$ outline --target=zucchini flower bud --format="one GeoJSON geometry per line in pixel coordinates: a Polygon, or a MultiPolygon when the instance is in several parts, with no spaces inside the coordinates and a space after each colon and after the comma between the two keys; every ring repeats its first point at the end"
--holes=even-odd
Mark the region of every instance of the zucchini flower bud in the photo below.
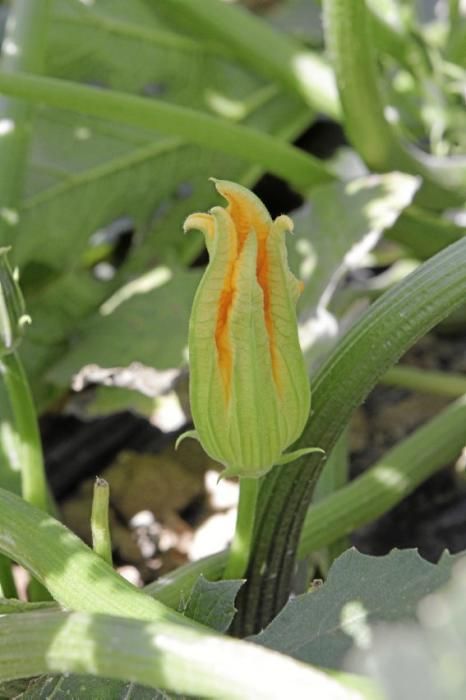
{"type": "Polygon", "coordinates": [[[302,290],[302,283],[295,278],[288,267],[284,233],[293,229],[291,218],[283,215],[273,221],[261,201],[249,190],[233,182],[213,180],[218,192],[229,202],[226,208],[216,206],[207,213],[194,213],[186,219],[184,230],[197,229],[204,234],[210,260],[195,296],[189,326],[190,398],[195,430],[182,436],[196,437],[210,456],[228,467],[224,475],[246,477],[259,477],[269,471],[274,464],[288,462],[313,448],[283,455],[283,451],[300,436],[310,411],[310,385],[298,339],[295,305],[302,290]]]}

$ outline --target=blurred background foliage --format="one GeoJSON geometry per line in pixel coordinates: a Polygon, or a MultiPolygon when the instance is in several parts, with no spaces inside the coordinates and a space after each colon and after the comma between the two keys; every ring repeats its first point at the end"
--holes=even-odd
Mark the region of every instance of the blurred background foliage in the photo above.
{"type": "MultiPolygon", "coordinates": [[[[264,174],[264,167],[167,135],[41,105],[32,107],[28,115],[31,137],[21,179],[23,192],[17,207],[2,207],[1,244],[12,244],[12,258],[19,267],[28,311],[34,321],[20,350],[40,409],[62,405],[73,377],[84,367],[115,368],[141,363],[162,372],[184,366],[188,311],[204,262],[200,235],[181,235],[181,222],[190,211],[205,210],[217,202],[207,177],[219,176],[251,186],[264,174]]],[[[328,310],[338,283],[349,267],[363,269],[408,259],[407,270],[428,254],[429,236],[416,234],[423,216],[431,226],[438,220],[446,233],[430,244],[438,248],[463,234],[464,215],[461,211],[435,213],[409,209],[396,228],[396,219],[410,204],[418,184],[408,176],[386,175],[366,179],[367,167],[346,142],[339,125],[323,113],[316,114],[300,95],[262,71],[252,70],[249,55],[179,12],[176,3],[156,3],[145,0],[54,0],[47,28],[43,74],[107,90],[117,90],[205,112],[270,134],[281,140],[296,141],[320,156],[327,156],[343,182],[324,185],[311,192],[292,193],[284,182],[262,180],[265,199],[274,214],[302,206],[296,216],[298,233],[289,246],[297,271],[310,284],[301,301],[302,338],[309,346],[324,337],[322,348],[328,348],[346,315],[348,325],[359,307],[346,287],[344,300],[328,310]],[[381,261],[368,254],[385,230],[402,245],[384,247],[381,261]]],[[[370,4],[386,113],[405,138],[440,156],[464,152],[464,17],[459,3],[386,2],[370,4]],[[457,12],[457,21],[451,21],[448,13],[457,12]]],[[[263,20],[304,47],[321,52],[323,45],[320,2],[289,1],[244,3],[263,20]]],[[[142,407],[129,381],[129,391],[101,388],[91,396],[107,410],[130,405],[142,407]]],[[[95,374],[84,372],[76,386],[92,382],[95,374]]],[[[7,115],[13,101],[3,97],[2,106],[7,115]]],[[[367,301],[369,293],[361,288],[355,296],[367,301]]],[[[394,273],[404,274],[399,264],[394,273]]]]}

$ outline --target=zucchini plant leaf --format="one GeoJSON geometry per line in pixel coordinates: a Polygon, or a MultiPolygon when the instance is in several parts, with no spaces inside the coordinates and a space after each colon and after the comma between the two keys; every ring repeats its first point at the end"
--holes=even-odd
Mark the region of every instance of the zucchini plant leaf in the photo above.
{"type": "Polygon", "coordinates": [[[466,582],[466,559],[463,555],[453,568],[451,580],[439,590],[422,599],[417,608],[417,622],[397,624],[381,623],[371,626],[372,642],[370,660],[359,650],[355,649],[346,660],[346,668],[372,676],[377,676],[378,683],[388,699],[404,700],[416,696],[429,700],[460,700],[466,696],[466,671],[464,665],[466,630],[466,607],[464,593],[466,582]]]}
{"type": "Polygon", "coordinates": [[[394,622],[414,619],[417,606],[421,600],[444,584],[450,577],[452,565],[457,558],[446,553],[438,564],[432,564],[422,559],[416,550],[394,550],[386,556],[375,557],[362,554],[351,548],[340,556],[332,565],[325,583],[311,592],[292,599],[266,629],[250,639],[260,644],[287,654],[306,662],[329,668],[341,668],[348,652],[355,647],[362,647],[367,654],[371,652],[370,626],[377,622],[394,622]]]}
{"type": "Polygon", "coordinates": [[[236,611],[234,603],[237,594],[243,583],[243,580],[230,580],[210,582],[201,575],[196,582],[192,590],[186,605],[183,611],[186,616],[211,628],[219,632],[226,632],[230,626],[236,611]]]}

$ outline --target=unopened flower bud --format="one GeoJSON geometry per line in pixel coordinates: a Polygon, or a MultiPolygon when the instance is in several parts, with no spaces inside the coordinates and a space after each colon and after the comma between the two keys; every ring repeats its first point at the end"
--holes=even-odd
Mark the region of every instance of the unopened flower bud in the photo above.
{"type": "Polygon", "coordinates": [[[314,448],[305,449],[293,454],[282,454],[301,434],[310,411],[310,385],[299,341],[295,306],[303,286],[288,269],[285,236],[294,227],[288,216],[280,216],[273,221],[261,201],[250,190],[231,182],[214,180],[217,190],[228,202],[227,208],[215,207],[208,213],[197,213],[188,217],[184,229],[200,229],[205,237],[210,260],[195,297],[190,321],[189,340],[191,410],[196,431],[185,435],[198,438],[207,453],[227,467],[225,474],[246,477],[259,477],[271,469],[274,464],[287,462],[314,448]]]}

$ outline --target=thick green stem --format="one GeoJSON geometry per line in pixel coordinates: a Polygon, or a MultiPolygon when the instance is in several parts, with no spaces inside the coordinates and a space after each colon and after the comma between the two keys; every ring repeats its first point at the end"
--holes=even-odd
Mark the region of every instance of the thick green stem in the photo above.
{"type": "Polygon", "coordinates": [[[259,480],[250,478],[240,478],[240,490],[235,533],[230,549],[228,561],[223,578],[226,579],[239,579],[243,577],[246,571],[250,557],[252,540],[253,540],[256,503],[259,490],[259,480]]]}
{"type": "MultiPolygon", "coordinates": [[[[372,684],[346,674],[335,674],[332,678],[309,665],[251,643],[231,639],[199,630],[180,627],[161,620],[146,622],[102,615],[57,612],[6,614],[0,621],[0,680],[15,679],[51,673],[75,673],[138,683],[157,689],[163,689],[190,696],[228,700],[251,698],[258,700],[281,700],[293,688],[293,699],[300,700],[311,698],[332,698],[336,700],[374,700],[380,697],[372,684]]],[[[93,698],[102,697],[93,692],[92,679],[82,677],[79,681],[79,697],[93,698]]],[[[117,697],[108,695],[108,685],[104,697],[117,697]]]]}
{"type": "Polygon", "coordinates": [[[38,78],[25,74],[13,76],[0,72],[0,92],[22,98],[26,100],[97,117],[146,129],[154,129],[218,151],[230,154],[268,169],[275,174],[288,180],[299,188],[304,189],[316,184],[332,180],[333,176],[321,162],[296,148],[262,132],[217,118],[192,109],[139,97],[116,91],[99,89],[52,78],[38,78]]]}
{"type": "Polygon", "coordinates": [[[385,107],[378,82],[376,57],[366,0],[324,0],[324,11],[326,42],[331,53],[345,118],[345,127],[351,140],[360,154],[372,169],[382,171],[399,170],[422,175],[424,182],[417,199],[428,208],[441,209],[451,205],[463,203],[466,192],[466,162],[462,159],[438,158],[422,152],[412,146],[405,145],[385,116],[385,107]]]}
{"type": "Polygon", "coordinates": [[[405,365],[399,365],[389,369],[380,381],[384,384],[402,387],[423,393],[433,394],[450,398],[456,398],[466,393],[466,377],[460,374],[456,374],[429,370],[422,370],[418,368],[405,365]]]}
{"type": "Polygon", "coordinates": [[[4,356],[0,361],[0,374],[6,386],[15,422],[16,431],[20,440],[20,448],[22,483],[22,495],[27,502],[47,512],[49,504],[40,435],[35,408],[28,381],[21,362],[17,353],[13,352],[4,356]]]}
{"type": "Polygon", "coordinates": [[[112,552],[111,537],[109,525],[109,485],[107,481],[97,476],[94,486],[92,507],[91,520],[91,525],[93,548],[96,553],[105,561],[112,566],[112,552]]]}
{"type": "MultiPolygon", "coordinates": [[[[0,246],[10,241],[19,220],[18,211],[23,185],[24,175],[30,137],[32,112],[31,104],[21,101],[0,97],[0,123],[2,127],[0,141],[0,159],[1,163],[0,182],[0,246]]],[[[15,74],[22,71],[34,73],[42,72],[46,32],[49,13],[50,0],[14,0],[9,15],[2,47],[1,70],[6,73],[14,80],[15,74]]]]}

